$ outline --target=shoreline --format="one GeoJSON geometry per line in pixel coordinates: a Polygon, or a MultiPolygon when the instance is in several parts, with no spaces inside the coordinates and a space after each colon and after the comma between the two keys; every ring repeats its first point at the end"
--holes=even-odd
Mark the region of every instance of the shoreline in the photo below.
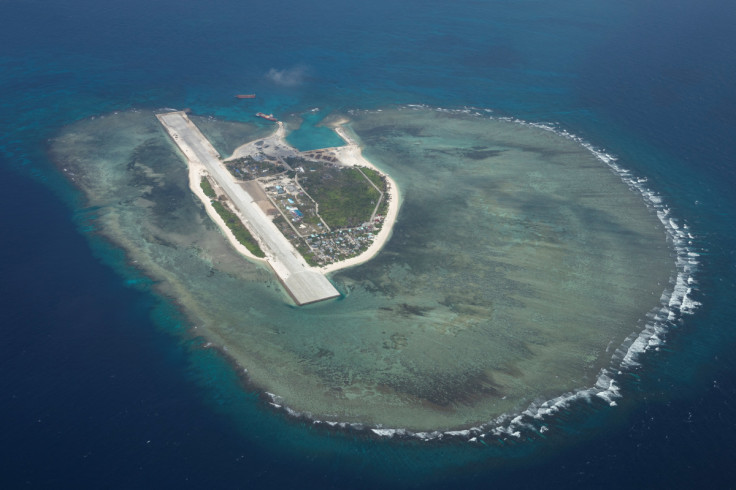
{"type": "Polygon", "coordinates": [[[281,121],[276,121],[277,127],[275,131],[266,137],[246,142],[233,150],[232,154],[226,158],[222,159],[223,163],[247,156],[251,153],[251,147],[253,147],[256,142],[272,140],[272,142],[277,142],[283,145],[289,146],[285,140],[286,135],[285,124],[281,121]]]}
{"type": "Polygon", "coordinates": [[[397,219],[400,206],[400,193],[396,183],[392,177],[378,168],[363,156],[361,147],[347,132],[343,125],[350,121],[344,119],[337,122],[332,129],[346,142],[345,146],[334,148],[341,163],[351,166],[362,166],[367,167],[378,172],[386,178],[387,187],[386,192],[386,198],[388,202],[388,208],[381,229],[368,249],[359,255],[339,262],[320,267],[319,271],[326,274],[365,263],[375,257],[385,245],[391,237],[395,223],[397,219]]]}
{"type": "MultiPolygon", "coordinates": [[[[324,275],[315,268],[309,266],[301,255],[259,207],[255,205],[251,196],[232,177],[223,165],[220,156],[208,140],[182,111],[176,111],[155,115],[187,161],[189,169],[189,186],[205,206],[210,217],[215,210],[199,184],[203,170],[212,177],[213,183],[221,189],[230,202],[233,211],[258,243],[265,256],[265,261],[271,268],[296,304],[302,305],[339,297],[339,293],[324,275]]],[[[252,254],[244,252],[245,247],[240,244],[222,219],[215,219],[215,223],[225,233],[229,240],[243,256],[250,258],[252,254]]],[[[282,124],[274,135],[278,137],[283,133],[282,124]]]]}
{"type": "MultiPolygon", "coordinates": [[[[201,177],[208,177],[209,173],[204,165],[177,145],[187,159],[189,188],[204,206],[205,210],[207,214],[224,234],[227,239],[237,252],[249,259],[261,263],[268,264],[267,258],[261,258],[254,255],[243,245],[239,242],[222,218],[216,211],[211,203],[211,198],[205,195],[200,185],[201,177]]],[[[243,221],[243,219],[238,210],[230,206],[231,210],[243,221]]],[[[219,185],[215,182],[210,183],[220,188],[219,185]]],[[[161,119],[157,113],[157,117],[161,122],[161,119]]]]}
{"type": "MultiPolygon", "coordinates": [[[[587,384],[570,392],[571,397],[552,397],[541,405],[536,402],[528,406],[522,406],[503,413],[508,417],[497,425],[489,420],[500,420],[492,417],[471,420],[466,423],[443,423],[440,413],[436,417],[440,424],[415,425],[418,421],[402,412],[403,404],[389,406],[390,413],[383,409],[363,411],[357,400],[361,400],[359,390],[347,391],[352,397],[340,400],[335,399],[332,391],[323,390],[318,379],[311,379],[306,374],[301,377],[296,369],[283,368],[280,378],[269,368],[270,358],[260,365],[261,350],[252,351],[246,344],[239,348],[240,333],[234,333],[220,322],[213,321],[196,305],[199,299],[188,295],[186,284],[172,280],[173,290],[166,295],[176,298],[183,309],[192,315],[194,327],[208,339],[207,347],[217,348],[237,366],[239,371],[246,373],[245,379],[256,389],[272,399],[267,405],[286,415],[304,419],[315,425],[352,429],[364,428],[372,434],[387,437],[405,436],[422,438],[427,435],[429,439],[455,435],[470,438],[496,430],[509,430],[516,432],[520,424],[509,422],[510,415],[523,416],[525,421],[534,420],[556,406],[573,402],[578,396],[595,397],[614,405],[618,395],[617,387],[610,378],[603,376],[593,380],[594,386],[587,384]],[[341,403],[346,405],[343,411],[334,408],[341,403]],[[393,424],[380,417],[389,416],[393,424]],[[324,402],[329,409],[324,411],[324,402]]],[[[616,352],[611,365],[615,368],[626,367],[628,362],[635,364],[639,353],[647,349],[650,336],[657,340],[664,326],[649,323],[638,338],[628,337],[622,341],[621,352],[616,352]]],[[[689,284],[689,276],[678,277],[672,296],[663,295],[660,301],[663,308],[679,302],[681,312],[688,313],[693,307],[693,301],[684,289],[689,284]]],[[[656,196],[646,201],[657,210],[657,214],[667,230],[669,222],[676,232],[685,241],[689,233],[687,225],[672,225],[671,219],[663,220],[669,211],[656,196]]],[[[229,249],[233,257],[231,264],[237,263],[237,259],[246,255],[237,253],[218,237],[215,229],[208,225],[200,210],[196,215],[198,226],[204,224],[212,235],[212,242],[218,244],[218,250],[229,249]]],[[[202,168],[194,167],[188,171],[190,190],[202,201],[200,182],[202,168]]],[[[641,182],[636,179],[626,180],[627,171],[616,172],[629,187],[633,186],[647,196],[648,192],[643,191],[641,182]]],[[[277,367],[283,366],[288,356],[284,351],[274,355],[275,349],[269,355],[273,354],[277,367]]],[[[360,139],[346,126],[342,131],[353,145],[360,139]]],[[[285,310],[289,319],[299,322],[304,318],[297,313],[289,314],[296,309],[290,308],[285,310]]],[[[254,328],[252,334],[264,338],[272,338],[262,332],[273,333],[267,328],[260,330],[254,328]]],[[[595,154],[599,158],[615,169],[619,168],[604,154],[595,154]]],[[[651,314],[666,317],[670,314],[677,314],[676,310],[657,312],[653,310],[651,314]]],[[[271,272],[270,268],[259,268],[261,280],[271,272]]],[[[319,343],[333,342],[330,336],[325,336],[319,343]]],[[[336,264],[340,268],[349,266],[348,260],[336,264]]],[[[339,330],[350,327],[337,320],[339,330]]],[[[316,331],[305,337],[311,341],[316,331]]],[[[682,253],[683,260],[693,260],[682,253]]],[[[326,324],[324,328],[334,328],[332,324],[326,324]]],[[[178,164],[179,170],[173,169],[180,176],[181,168],[178,164]]],[[[373,396],[373,392],[367,392],[369,398],[373,396]]],[[[329,307],[325,312],[329,313],[333,307],[329,307]]],[[[398,324],[401,317],[395,315],[398,324]]],[[[340,306],[351,306],[346,302],[340,306]]],[[[602,370],[603,375],[611,372],[602,370]]],[[[382,403],[379,398],[374,403],[382,403]]],[[[129,248],[136,248],[134,243],[129,248]]],[[[189,201],[193,207],[195,202],[189,201]]]]}
{"type": "MultiPolygon", "coordinates": [[[[327,148],[334,151],[339,163],[343,166],[351,166],[366,167],[374,170],[386,178],[387,188],[385,194],[388,204],[388,208],[381,229],[369,247],[360,255],[319,267],[312,266],[312,269],[322,274],[327,274],[359,265],[368,261],[375,257],[390,239],[398,214],[401,202],[398,186],[392,177],[377,167],[363,156],[361,147],[356,140],[352,138],[344,126],[350,120],[342,118],[329,127],[346,143],[344,146],[327,148]]],[[[237,147],[229,157],[223,159],[223,163],[250,155],[255,147],[255,143],[259,141],[291,147],[286,141],[286,127],[282,121],[277,121],[278,127],[272,134],[267,137],[245,143],[237,147]]],[[[199,187],[198,182],[195,187],[199,187]]]]}
{"type": "MultiPolygon", "coordinates": [[[[200,184],[202,177],[209,177],[209,174],[204,166],[198,162],[188,161],[188,169],[189,188],[201,202],[204,206],[207,214],[215,223],[218,226],[232,246],[242,255],[251,260],[263,263],[268,264],[266,258],[257,257],[239,242],[222,218],[216,211],[211,203],[211,198],[205,195],[200,184]]],[[[237,209],[228,208],[235,213],[242,222],[244,220],[237,209]]],[[[216,183],[209,182],[213,185],[219,187],[216,183]]]]}

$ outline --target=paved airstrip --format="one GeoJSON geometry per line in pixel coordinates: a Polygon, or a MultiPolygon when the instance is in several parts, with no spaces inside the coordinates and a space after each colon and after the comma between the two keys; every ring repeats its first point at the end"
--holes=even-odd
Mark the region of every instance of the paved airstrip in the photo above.
{"type": "Polygon", "coordinates": [[[157,114],[157,117],[189,162],[196,162],[203,165],[217,184],[221,187],[242,217],[246,226],[259,242],[266,256],[266,260],[272,268],[296,303],[302,305],[339,297],[339,293],[324,275],[309,266],[298,251],[294,248],[257,204],[252,196],[236,182],[222,163],[220,156],[208,140],[187,116],[183,111],[157,114]]]}

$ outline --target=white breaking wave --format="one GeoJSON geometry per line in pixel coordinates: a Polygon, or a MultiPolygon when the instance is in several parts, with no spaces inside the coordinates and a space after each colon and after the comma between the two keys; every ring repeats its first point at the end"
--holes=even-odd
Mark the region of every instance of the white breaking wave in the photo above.
{"type": "MultiPolygon", "coordinates": [[[[410,437],[428,441],[446,438],[461,439],[473,443],[481,443],[486,436],[521,439],[522,434],[540,435],[550,430],[542,421],[568,408],[577,400],[591,400],[595,397],[614,407],[619,399],[623,396],[615,378],[638,366],[640,357],[650,349],[656,349],[664,343],[665,334],[670,327],[682,321],[683,315],[690,315],[702,304],[692,298],[700,256],[693,246],[694,237],[686,223],[679,224],[663,201],[661,196],[646,186],[647,179],[634,176],[631,171],[618,165],[616,157],[601,150],[577,136],[551,123],[536,123],[510,117],[487,116],[493,110],[473,107],[458,109],[435,108],[421,104],[407,104],[397,110],[433,110],[444,113],[469,115],[510,122],[549,131],[580,144],[618,175],[628,187],[640,193],[647,206],[654,210],[663,226],[676,254],[676,274],[660,297],[660,304],[646,315],[646,323],[640,332],[632,334],[615,350],[608,368],[601,369],[594,386],[566,393],[552,399],[532,403],[520,413],[505,414],[480,426],[461,430],[448,431],[414,432],[401,428],[369,427],[363,424],[321,420],[314,419],[311,414],[298,412],[283,406],[281,398],[270,393],[266,393],[271,399],[271,405],[277,408],[283,408],[289,415],[310,420],[315,424],[323,424],[331,427],[369,432],[377,436],[391,438],[395,436],[410,437]]],[[[383,112],[378,110],[349,110],[348,114],[361,114],[383,112]]]]}

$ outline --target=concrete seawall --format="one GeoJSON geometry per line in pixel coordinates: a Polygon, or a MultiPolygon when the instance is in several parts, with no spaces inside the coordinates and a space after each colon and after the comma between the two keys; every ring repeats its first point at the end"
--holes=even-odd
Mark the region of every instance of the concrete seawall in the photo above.
{"type": "Polygon", "coordinates": [[[224,191],[242,218],[244,224],[259,243],[266,256],[266,260],[296,303],[302,305],[322,301],[340,296],[340,294],[322,273],[308,265],[301,255],[283,235],[246,190],[239,186],[222,163],[219,155],[207,139],[183,112],[171,112],[157,115],[157,117],[190,164],[194,163],[203,165],[209,174],[224,191]]]}

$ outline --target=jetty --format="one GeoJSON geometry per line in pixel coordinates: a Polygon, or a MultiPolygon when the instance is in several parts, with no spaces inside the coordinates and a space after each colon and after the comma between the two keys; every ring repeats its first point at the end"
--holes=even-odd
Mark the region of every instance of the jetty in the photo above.
{"type": "MultiPolygon", "coordinates": [[[[158,119],[183,154],[189,165],[202,165],[215,182],[224,192],[241,218],[244,224],[258,242],[265,255],[265,259],[297,305],[304,305],[339,297],[340,294],[323,273],[310,266],[259,206],[254,198],[241,186],[237,183],[223,164],[221,157],[208,140],[183,111],[156,114],[158,119]]],[[[189,183],[198,187],[199,182],[189,183]]],[[[209,202],[204,202],[205,206],[211,206],[209,202]]]]}

